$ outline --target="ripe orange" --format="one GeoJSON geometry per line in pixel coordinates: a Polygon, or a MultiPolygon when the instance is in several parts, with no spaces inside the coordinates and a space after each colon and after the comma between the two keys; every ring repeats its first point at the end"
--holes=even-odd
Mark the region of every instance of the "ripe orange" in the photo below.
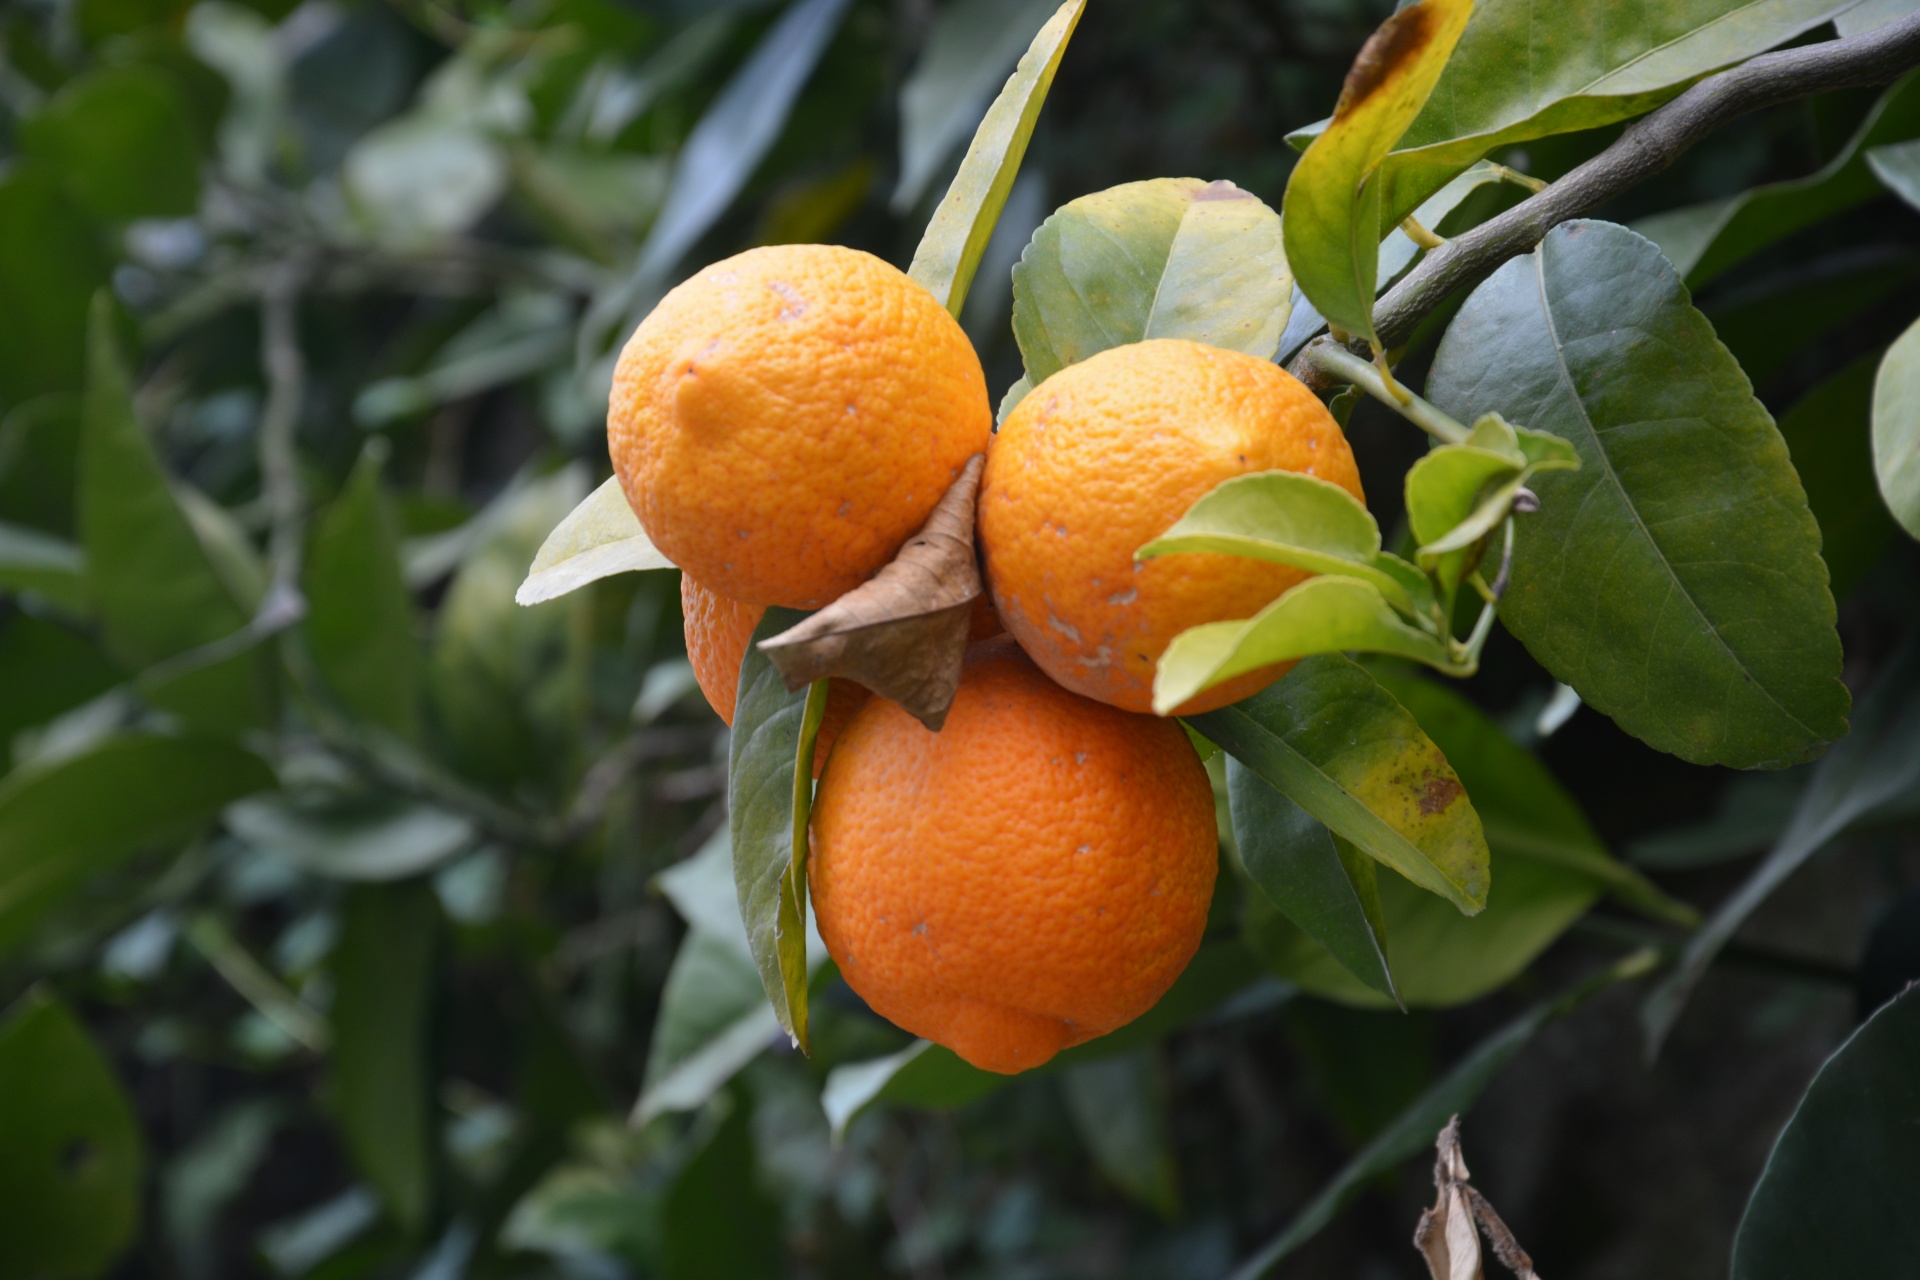
{"type": "Polygon", "coordinates": [[[624,491],[651,540],[669,559],[718,591],[745,604],[820,608],[880,570],[925,520],[969,458],[988,447],[992,418],[981,366],[964,332],[936,299],[903,273],[872,255],[835,246],[791,245],[753,249],[707,269],[670,292],[632,335],[617,366],[608,422],[610,451],[624,491]]]}
{"type": "MultiPolygon", "coordinates": [[[[1364,499],[1353,455],[1336,420],[1301,383],[1270,361],[1186,341],[1154,340],[1107,350],[1047,378],[1010,413],[990,449],[980,500],[979,531],[991,592],[1004,625],[1046,673],[1070,689],[1129,710],[1150,711],[1155,664],[1176,634],[1201,623],[1249,617],[1309,574],[1293,568],[1224,555],[1192,554],[1135,562],[1134,552],[1173,525],[1193,503],[1225,479],[1252,472],[1283,469],[1318,476],[1364,499]]],[[[1205,711],[1249,695],[1286,672],[1286,664],[1254,671],[1196,697],[1179,711],[1205,711]]]]}
{"type": "MultiPolygon", "coordinates": [[[[680,581],[687,652],[697,682],[710,705],[729,727],[733,722],[741,663],[765,608],[744,605],[709,589],[684,572],[680,581]]],[[[813,773],[818,776],[839,733],[870,696],[869,690],[851,680],[835,679],[830,684],[829,695],[816,742],[813,773]]]]}
{"type": "Polygon", "coordinates": [[[1206,774],[1184,733],[1170,721],[1127,713],[1073,694],[1051,681],[1005,637],[971,647],[961,685],[941,733],[930,733],[896,704],[870,700],[842,733],[820,783],[812,819],[811,893],[821,935],[847,983],[877,1012],[909,1031],[945,1045],[976,1066],[1006,1074],[1024,1070],[1134,1019],[1153,1005],[1190,961],[1204,930],[1218,860],[1214,805],[1206,774]]]}

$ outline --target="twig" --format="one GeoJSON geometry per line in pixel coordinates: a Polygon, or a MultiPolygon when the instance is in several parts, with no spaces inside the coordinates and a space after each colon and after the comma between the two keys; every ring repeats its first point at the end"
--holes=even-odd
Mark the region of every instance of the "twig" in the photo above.
{"type": "Polygon", "coordinates": [[[305,496],[300,476],[296,442],[299,414],[305,390],[306,366],[297,331],[297,303],[310,269],[304,257],[293,257],[272,265],[263,274],[260,286],[261,316],[261,360],[267,383],[267,395],[260,422],[258,446],[263,496],[270,518],[269,551],[273,588],[268,597],[297,589],[304,529],[305,496]]]}
{"type": "MultiPolygon", "coordinates": [[[[1374,315],[1375,329],[1385,347],[1394,348],[1410,338],[1420,323],[1459,289],[1478,283],[1506,261],[1534,249],[1553,227],[1598,207],[1672,165],[1690,147],[1733,120],[1754,111],[1826,91],[1885,83],[1920,64],[1920,17],[1920,12],[1858,36],[1761,55],[1703,80],[1631,126],[1605,150],[1511,210],[1451,240],[1445,248],[1432,252],[1377,303],[1374,315]]],[[[1330,386],[1309,357],[1310,345],[1293,363],[1292,372],[1317,390],[1330,386]]]]}

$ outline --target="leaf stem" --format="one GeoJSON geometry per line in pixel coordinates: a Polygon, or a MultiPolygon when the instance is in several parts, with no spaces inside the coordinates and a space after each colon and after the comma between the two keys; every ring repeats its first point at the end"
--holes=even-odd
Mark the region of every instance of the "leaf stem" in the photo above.
{"type": "Polygon", "coordinates": [[[1382,368],[1360,358],[1333,341],[1316,341],[1303,352],[1303,358],[1327,377],[1357,386],[1436,438],[1446,443],[1462,443],[1470,433],[1465,427],[1423,399],[1384,377],[1382,368]]]}

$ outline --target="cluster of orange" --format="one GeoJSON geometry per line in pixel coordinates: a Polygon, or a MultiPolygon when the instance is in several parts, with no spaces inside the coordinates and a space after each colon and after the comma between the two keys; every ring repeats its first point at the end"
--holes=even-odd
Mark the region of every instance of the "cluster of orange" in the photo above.
{"type": "MultiPolygon", "coordinates": [[[[619,363],[609,422],[610,450],[625,493],[654,544],[682,570],[688,652],[706,698],[730,724],[744,649],[765,607],[821,608],[889,563],[974,455],[987,453],[976,527],[992,604],[981,598],[959,693],[939,734],[855,684],[835,682],[820,737],[809,879],[821,935],[847,983],[879,1014],[991,1071],[1017,1072],[1132,1020],[1156,1002],[1190,960],[1204,931],[1217,863],[1214,805],[1205,771],[1181,727],[1148,712],[1156,660],[1177,633],[1201,623],[1249,616],[1306,575],[1286,567],[1226,556],[1192,554],[1137,563],[1133,555],[1224,479],[1275,468],[1312,474],[1362,495],[1352,454],[1337,423],[1313,395],[1271,362],[1186,341],[1156,340],[1111,349],[1055,374],[1029,393],[994,434],[985,378],[967,337],[940,303],[901,272],[865,253],[823,245],[755,249],[712,267],[670,293],[633,335],[619,363]]],[[[1203,694],[1185,712],[1226,704],[1285,674],[1283,666],[1251,674],[1203,694]]]]}

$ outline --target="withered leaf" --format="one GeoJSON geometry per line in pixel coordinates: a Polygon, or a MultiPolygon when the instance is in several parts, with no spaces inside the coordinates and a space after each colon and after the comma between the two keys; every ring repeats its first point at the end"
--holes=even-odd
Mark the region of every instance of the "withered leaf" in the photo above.
{"type": "Polygon", "coordinates": [[[1520,1280],[1538,1280],[1531,1261],[1486,1197],[1470,1184],[1459,1137],[1459,1118],[1456,1114],[1436,1138],[1435,1182],[1438,1196],[1433,1207],[1423,1211],[1412,1241],[1426,1260],[1432,1280],[1483,1280],[1479,1231],[1484,1230],[1497,1258],[1520,1280]]]}
{"type": "Polygon", "coordinates": [[[980,453],[968,462],[921,529],[875,577],[785,632],[759,643],[792,692],[830,675],[848,678],[899,704],[931,730],[940,730],[957,689],[967,644],[971,606],[983,590],[973,546],[975,506],[986,455],[980,453]]]}

